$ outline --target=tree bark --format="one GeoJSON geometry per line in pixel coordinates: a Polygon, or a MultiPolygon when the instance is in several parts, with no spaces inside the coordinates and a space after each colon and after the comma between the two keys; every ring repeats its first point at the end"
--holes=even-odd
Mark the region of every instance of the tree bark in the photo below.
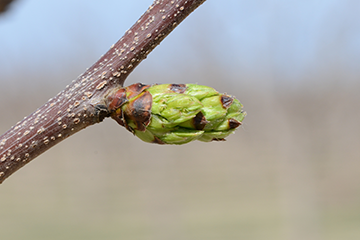
{"type": "Polygon", "coordinates": [[[0,137],[0,183],[20,168],[45,151],[75,133],[89,126],[100,122],[109,115],[105,100],[107,95],[115,89],[122,87],[126,78],[144,58],[183,20],[194,10],[206,0],[163,0],[155,1],[133,26],[128,30],[120,40],[116,43],[92,66],[88,69],[62,91],[34,112],[15,125],[0,137]]]}

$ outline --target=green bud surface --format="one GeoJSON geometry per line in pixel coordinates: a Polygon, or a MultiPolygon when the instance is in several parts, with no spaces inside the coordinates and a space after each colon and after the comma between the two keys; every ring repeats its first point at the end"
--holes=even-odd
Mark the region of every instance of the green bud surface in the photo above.
{"type": "Polygon", "coordinates": [[[121,89],[116,93],[109,97],[108,107],[111,112],[111,117],[141,139],[146,142],[162,144],[182,144],[197,140],[206,142],[215,141],[224,141],[226,137],[234,132],[236,128],[240,126],[247,113],[242,110],[242,105],[238,100],[231,96],[219,93],[214,89],[210,87],[194,84],[175,84],[145,85],[137,83],[121,89]]]}

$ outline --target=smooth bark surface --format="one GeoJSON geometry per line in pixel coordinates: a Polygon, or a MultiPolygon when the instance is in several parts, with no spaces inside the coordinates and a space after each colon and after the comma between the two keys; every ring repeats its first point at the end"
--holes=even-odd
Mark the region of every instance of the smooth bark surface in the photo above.
{"type": "Polygon", "coordinates": [[[118,42],[92,66],[53,98],[14,126],[0,137],[0,184],[14,172],[51,147],[80,130],[101,121],[109,115],[104,102],[108,93],[123,86],[125,79],[144,58],[183,20],[206,0],[165,0],[163,1],[155,1],[149,8],[118,42]]]}

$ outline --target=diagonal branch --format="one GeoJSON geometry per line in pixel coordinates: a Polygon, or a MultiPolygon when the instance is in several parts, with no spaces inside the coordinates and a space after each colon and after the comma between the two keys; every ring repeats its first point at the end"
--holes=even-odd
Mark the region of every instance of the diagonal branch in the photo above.
{"type": "Polygon", "coordinates": [[[9,5],[11,4],[13,0],[0,0],[0,14],[8,10],[9,5]]]}
{"type": "Polygon", "coordinates": [[[14,172],[42,153],[69,136],[89,126],[100,122],[109,115],[104,105],[105,98],[109,92],[122,86],[126,78],[144,58],[183,20],[194,10],[206,0],[156,0],[149,8],[118,42],[93,65],[56,96],[14,126],[0,137],[0,184],[14,172]]]}

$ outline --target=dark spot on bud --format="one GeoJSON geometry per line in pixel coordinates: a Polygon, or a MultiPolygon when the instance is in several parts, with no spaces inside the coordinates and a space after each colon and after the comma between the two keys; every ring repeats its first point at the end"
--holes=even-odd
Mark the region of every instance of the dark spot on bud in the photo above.
{"type": "Polygon", "coordinates": [[[233,118],[229,119],[228,118],[229,129],[234,129],[240,126],[242,123],[240,122],[235,119],[231,119],[233,118]]]}
{"type": "Polygon", "coordinates": [[[131,119],[136,125],[136,130],[142,131],[146,131],[146,126],[150,123],[151,113],[152,101],[152,97],[150,93],[149,92],[145,92],[141,94],[140,94],[137,98],[130,101],[126,107],[125,113],[125,117],[131,119]]]}
{"type": "Polygon", "coordinates": [[[230,107],[230,106],[233,102],[233,98],[227,95],[221,95],[221,103],[223,107],[224,108],[226,109],[230,107]]]}
{"type": "Polygon", "coordinates": [[[178,93],[182,93],[181,94],[185,92],[187,88],[186,85],[187,84],[170,84],[170,85],[169,89],[174,92],[178,93]]]}
{"type": "Polygon", "coordinates": [[[120,89],[115,93],[109,96],[107,100],[109,102],[108,105],[109,111],[115,111],[119,108],[125,103],[128,101],[126,97],[126,90],[122,88],[123,89],[120,89]]]}
{"type": "Polygon", "coordinates": [[[164,142],[160,139],[158,137],[154,136],[154,141],[153,139],[152,143],[161,144],[165,144],[165,142],[164,142]]]}
{"type": "Polygon", "coordinates": [[[205,118],[205,117],[202,112],[200,112],[192,119],[194,128],[197,130],[203,130],[208,122],[205,118]]]}
{"type": "Polygon", "coordinates": [[[137,84],[133,84],[127,87],[126,88],[127,94],[129,99],[134,97],[138,95],[144,91],[146,89],[150,87],[150,85],[140,84],[142,83],[135,83],[137,84]]]}
{"type": "Polygon", "coordinates": [[[226,139],[222,138],[214,138],[210,141],[226,141],[226,139]]]}

